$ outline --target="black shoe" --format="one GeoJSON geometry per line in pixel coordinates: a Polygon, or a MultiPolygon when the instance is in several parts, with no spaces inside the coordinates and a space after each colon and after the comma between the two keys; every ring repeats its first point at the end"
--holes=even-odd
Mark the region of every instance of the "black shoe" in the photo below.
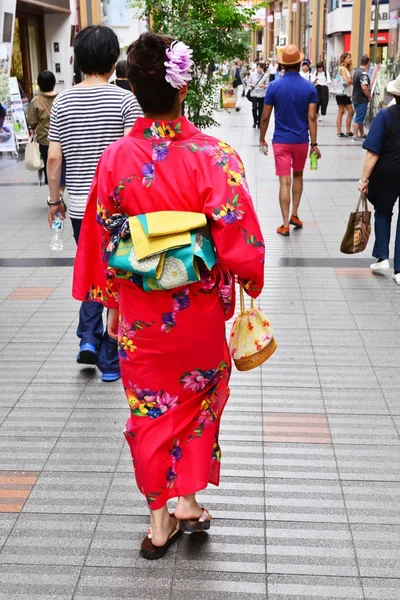
{"type": "Polygon", "coordinates": [[[239,112],[241,109],[241,107],[236,107],[235,111],[236,109],[236,112],[239,112]]]}
{"type": "Polygon", "coordinates": [[[353,137],[353,133],[351,132],[347,133],[346,132],[345,137],[353,137]]]}
{"type": "Polygon", "coordinates": [[[341,132],[342,133],[338,133],[337,136],[339,138],[344,138],[347,136],[341,132]]]}
{"type": "Polygon", "coordinates": [[[254,130],[257,126],[254,122],[253,127],[254,130]]]}

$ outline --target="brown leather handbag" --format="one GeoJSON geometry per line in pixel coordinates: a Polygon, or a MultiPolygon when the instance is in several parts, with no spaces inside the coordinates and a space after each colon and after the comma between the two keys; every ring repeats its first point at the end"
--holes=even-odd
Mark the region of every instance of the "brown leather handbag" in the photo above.
{"type": "Polygon", "coordinates": [[[362,191],[355,211],[350,214],[346,231],[341,243],[340,252],[347,254],[354,254],[364,251],[368,243],[371,231],[371,211],[368,210],[368,204],[366,196],[362,191]]]}

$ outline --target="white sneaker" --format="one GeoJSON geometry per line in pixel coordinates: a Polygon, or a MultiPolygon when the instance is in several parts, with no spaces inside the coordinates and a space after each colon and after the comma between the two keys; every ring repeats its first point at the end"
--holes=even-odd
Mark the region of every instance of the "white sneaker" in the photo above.
{"type": "Polygon", "coordinates": [[[393,274],[393,279],[397,285],[400,285],[400,273],[396,273],[398,274],[393,274]]]}
{"type": "Polygon", "coordinates": [[[319,122],[323,122],[324,120],[322,116],[321,115],[318,119],[319,122]]]}
{"type": "MultiPolygon", "coordinates": [[[[376,262],[370,265],[371,270],[375,272],[390,270],[390,264],[388,259],[385,259],[379,262],[376,262]]],[[[399,277],[399,281],[400,283],[400,279],[399,277]]]]}

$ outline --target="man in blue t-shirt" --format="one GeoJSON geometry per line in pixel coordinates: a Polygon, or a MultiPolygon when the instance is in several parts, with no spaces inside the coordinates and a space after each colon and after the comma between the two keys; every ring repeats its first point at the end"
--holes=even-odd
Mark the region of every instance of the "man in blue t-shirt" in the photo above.
{"type": "Polygon", "coordinates": [[[314,85],[300,76],[299,71],[304,56],[295,45],[289,45],[283,51],[279,62],[284,68],[285,74],[277,79],[268,86],[265,98],[260,130],[260,151],[268,155],[268,145],[265,139],[273,107],[275,111],[275,129],[272,142],[274,151],[276,171],[280,181],[280,190],[279,197],[283,220],[283,224],[277,228],[277,233],[286,236],[290,235],[290,224],[299,229],[304,225],[298,217],[298,210],[303,189],[303,172],[308,153],[309,135],[311,144],[310,155],[315,152],[318,159],[322,157],[316,140],[317,136],[317,94],[314,85]],[[289,219],[291,186],[292,188],[292,214],[289,219]],[[293,185],[291,176],[293,168],[293,185]]]}

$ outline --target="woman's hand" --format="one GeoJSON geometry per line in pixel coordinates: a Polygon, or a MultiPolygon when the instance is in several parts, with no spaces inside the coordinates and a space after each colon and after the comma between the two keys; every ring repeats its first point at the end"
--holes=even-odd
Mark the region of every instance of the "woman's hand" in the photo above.
{"type": "Polygon", "coordinates": [[[66,207],[65,205],[62,201],[61,203],[54,206],[48,206],[48,219],[49,227],[51,228],[54,219],[59,216],[60,218],[64,220],[66,216],[66,207]]]}
{"type": "Polygon", "coordinates": [[[118,341],[118,337],[119,315],[119,308],[110,308],[108,312],[107,327],[108,335],[114,340],[118,341]]]}

